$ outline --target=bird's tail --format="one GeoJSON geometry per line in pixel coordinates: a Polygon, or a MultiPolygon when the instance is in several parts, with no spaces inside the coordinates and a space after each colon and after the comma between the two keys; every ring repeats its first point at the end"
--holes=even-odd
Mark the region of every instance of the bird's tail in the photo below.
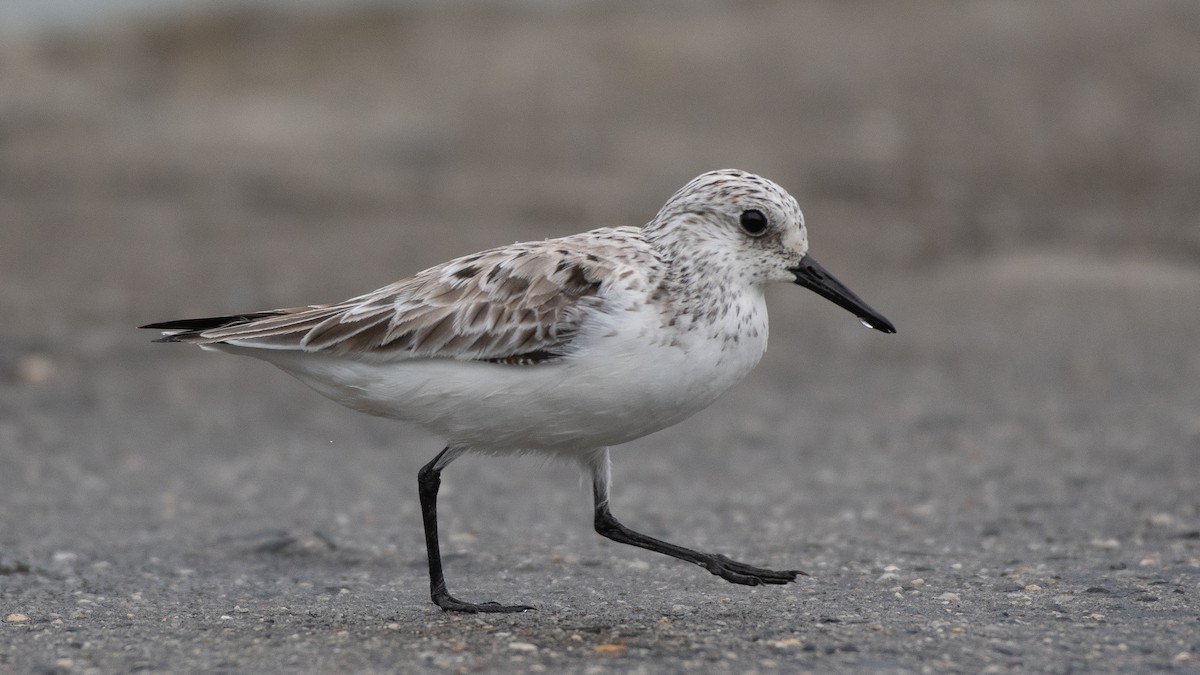
{"type": "Polygon", "coordinates": [[[178,320],[146,324],[138,328],[159,330],[163,332],[163,337],[153,341],[166,343],[175,342],[193,342],[204,341],[203,332],[210,330],[238,326],[262,319],[287,314],[286,311],[275,310],[269,311],[223,316],[178,320]]]}

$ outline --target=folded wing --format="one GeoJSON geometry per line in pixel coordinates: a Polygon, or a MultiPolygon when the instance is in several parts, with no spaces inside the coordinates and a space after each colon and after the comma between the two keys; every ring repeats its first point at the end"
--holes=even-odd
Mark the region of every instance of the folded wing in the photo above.
{"type": "Polygon", "coordinates": [[[572,238],[507,246],[453,260],[371,293],[336,304],[292,308],[219,317],[163,322],[142,327],[165,331],[161,341],[201,344],[227,344],[239,347],[320,352],[369,360],[434,357],[527,364],[552,360],[570,351],[570,343],[589,310],[602,307],[605,283],[615,277],[623,266],[611,257],[596,254],[593,249],[572,245],[572,238]]]}

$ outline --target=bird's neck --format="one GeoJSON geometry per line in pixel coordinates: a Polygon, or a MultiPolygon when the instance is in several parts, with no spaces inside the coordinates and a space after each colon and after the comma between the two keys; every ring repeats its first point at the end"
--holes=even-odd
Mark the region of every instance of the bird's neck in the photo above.
{"type": "Polygon", "coordinates": [[[724,256],[717,254],[710,255],[698,254],[693,250],[682,256],[667,257],[660,289],[662,297],[671,298],[673,311],[682,319],[694,326],[729,326],[733,322],[765,323],[765,302],[762,289],[735,271],[724,256]]]}

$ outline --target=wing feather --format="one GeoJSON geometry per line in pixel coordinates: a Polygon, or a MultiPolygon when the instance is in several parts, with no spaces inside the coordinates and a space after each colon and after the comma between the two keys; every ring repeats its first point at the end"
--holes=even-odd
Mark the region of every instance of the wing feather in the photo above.
{"type": "Polygon", "coordinates": [[[570,344],[591,310],[603,310],[607,291],[615,284],[627,288],[646,281],[640,273],[629,274],[647,261],[634,258],[653,255],[633,228],[616,228],[540,242],[516,244],[453,260],[376,291],[343,302],[233,316],[153,325],[179,327],[164,340],[204,344],[227,343],[238,346],[316,352],[366,359],[388,359],[434,357],[525,364],[549,360],[570,351],[570,344]]]}

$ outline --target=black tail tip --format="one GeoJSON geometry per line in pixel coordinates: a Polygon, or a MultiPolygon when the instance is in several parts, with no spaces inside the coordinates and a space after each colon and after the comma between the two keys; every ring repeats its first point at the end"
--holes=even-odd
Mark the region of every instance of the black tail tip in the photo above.
{"type": "Polygon", "coordinates": [[[234,315],[176,320],[146,324],[138,327],[141,329],[173,331],[179,332],[159,338],[156,342],[179,342],[187,335],[213,329],[231,326],[286,313],[282,311],[267,311],[234,315]]]}

